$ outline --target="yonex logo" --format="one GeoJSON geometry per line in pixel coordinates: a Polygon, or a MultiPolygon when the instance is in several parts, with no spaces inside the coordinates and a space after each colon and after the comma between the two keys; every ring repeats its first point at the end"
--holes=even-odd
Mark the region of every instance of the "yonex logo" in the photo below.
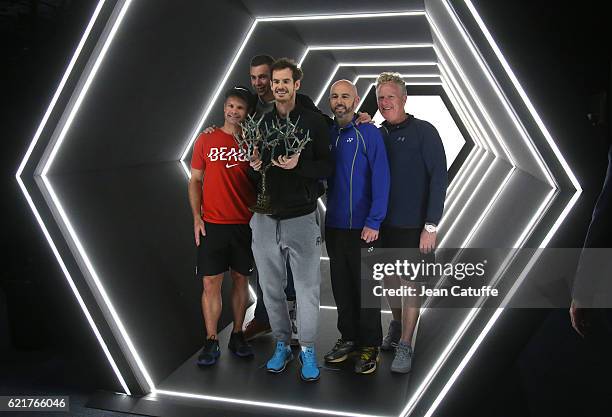
{"type": "Polygon", "coordinates": [[[354,139],[353,137],[349,137],[351,138],[347,138],[346,141],[347,143],[351,143],[354,139]]]}

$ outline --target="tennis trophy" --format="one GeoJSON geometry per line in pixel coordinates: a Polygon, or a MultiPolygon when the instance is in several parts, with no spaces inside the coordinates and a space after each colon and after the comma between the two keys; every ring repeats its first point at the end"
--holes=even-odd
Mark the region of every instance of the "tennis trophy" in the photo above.
{"type": "Polygon", "coordinates": [[[294,124],[288,118],[272,120],[270,126],[265,121],[262,129],[263,116],[257,119],[253,116],[249,115],[240,125],[242,129],[239,134],[234,134],[234,138],[241,152],[252,161],[257,150],[262,163],[260,170],[261,180],[258,185],[258,190],[256,204],[249,208],[252,212],[269,215],[274,214],[275,210],[271,203],[270,196],[267,189],[266,174],[269,168],[273,166],[272,161],[283,153],[285,157],[289,157],[302,151],[308,142],[312,140],[309,135],[309,130],[301,139],[296,135],[303,132],[298,128],[299,117],[294,124]],[[282,148],[280,153],[277,151],[282,148]]]}

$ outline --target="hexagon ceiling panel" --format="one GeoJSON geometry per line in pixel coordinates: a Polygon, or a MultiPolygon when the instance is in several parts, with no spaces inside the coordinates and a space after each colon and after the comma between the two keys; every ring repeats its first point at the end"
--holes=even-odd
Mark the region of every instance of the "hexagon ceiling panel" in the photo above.
{"type": "MultiPolygon", "coordinates": [[[[425,0],[423,9],[406,11],[257,17],[253,20],[217,88],[205,107],[189,138],[180,142],[180,162],[184,165],[197,134],[206,123],[222,92],[246,62],[245,51],[266,48],[261,42],[267,30],[278,30],[302,41],[301,63],[310,77],[303,88],[320,102],[333,79],[349,77],[356,80],[382,68],[397,70],[425,85],[430,76],[437,77],[476,144],[448,190],[446,211],[442,222],[440,247],[522,247],[528,245],[546,247],[580,195],[581,187],[530,100],[470,0],[452,6],[447,0],[425,0]],[[361,35],[350,39],[355,24],[367,25],[372,21],[395,29],[391,43],[388,31],[368,31],[366,42],[361,35]],[[341,44],[328,40],[333,33],[348,34],[341,44]],[[514,204],[518,195],[521,205],[514,204]],[[397,54],[398,60],[387,60],[397,54]],[[513,219],[504,223],[499,218],[513,219]]],[[[148,369],[154,358],[141,356],[124,322],[105,288],[105,277],[96,273],[96,254],[88,252],[73,223],[77,212],[65,209],[61,195],[55,191],[54,163],[88,93],[133,1],[100,1],[73,56],[16,174],[17,180],[124,392],[141,391],[160,395],[181,396],[323,414],[360,415],[356,410],[338,410],[241,400],[236,398],[208,396],[204,393],[181,393],[158,389],[148,369]],[[98,40],[84,59],[82,53],[95,34],[98,40]],[[118,341],[116,347],[109,343],[111,337],[118,341]],[[41,215],[43,210],[52,214],[41,215]]],[[[436,356],[427,370],[420,374],[408,399],[398,415],[409,415],[417,410],[431,416],[504,310],[484,311],[476,305],[455,316],[456,329],[442,345],[434,347],[436,356]],[[451,371],[441,373],[442,367],[451,371]]],[[[499,260],[496,279],[502,279],[512,259],[499,260]]],[[[514,288],[520,285],[536,258],[530,260],[513,283],[514,288]]],[[[422,317],[434,317],[436,313],[425,310],[422,317]]]]}

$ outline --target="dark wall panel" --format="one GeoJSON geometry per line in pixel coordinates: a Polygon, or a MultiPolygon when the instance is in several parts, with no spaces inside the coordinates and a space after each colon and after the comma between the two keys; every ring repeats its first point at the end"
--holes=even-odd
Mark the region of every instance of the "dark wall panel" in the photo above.
{"type": "Polygon", "coordinates": [[[222,20],[213,18],[210,2],[192,1],[178,2],[133,2],[81,107],[57,157],[53,172],[99,169],[178,159],[183,147],[203,109],[251,23],[251,16],[235,2],[220,2],[215,4],[214,16],[223,16],[222,20]]]}

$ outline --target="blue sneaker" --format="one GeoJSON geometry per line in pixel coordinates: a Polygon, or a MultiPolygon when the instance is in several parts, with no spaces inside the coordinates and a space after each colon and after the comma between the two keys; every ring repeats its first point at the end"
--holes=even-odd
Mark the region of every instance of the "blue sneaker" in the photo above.
{"type": "Polygon", "coordinates": [[[271,359],[267,363],[267,371],[274,373],[279,373],[285,370],[287,363],[294,359],[293,354],[291,348],[282,341],[278,341],[276,345],[275,351],[271,359]]]}
{"type": "Polygon", "coordinates": [[[320,378],[320,373],[318,365],[315,351],[314,347],[302,347],[302,351],[300,352],[299,359],[302,366],[300,372],[300,376],[302,380],[307,381],[316,381],[320,378]]]}

